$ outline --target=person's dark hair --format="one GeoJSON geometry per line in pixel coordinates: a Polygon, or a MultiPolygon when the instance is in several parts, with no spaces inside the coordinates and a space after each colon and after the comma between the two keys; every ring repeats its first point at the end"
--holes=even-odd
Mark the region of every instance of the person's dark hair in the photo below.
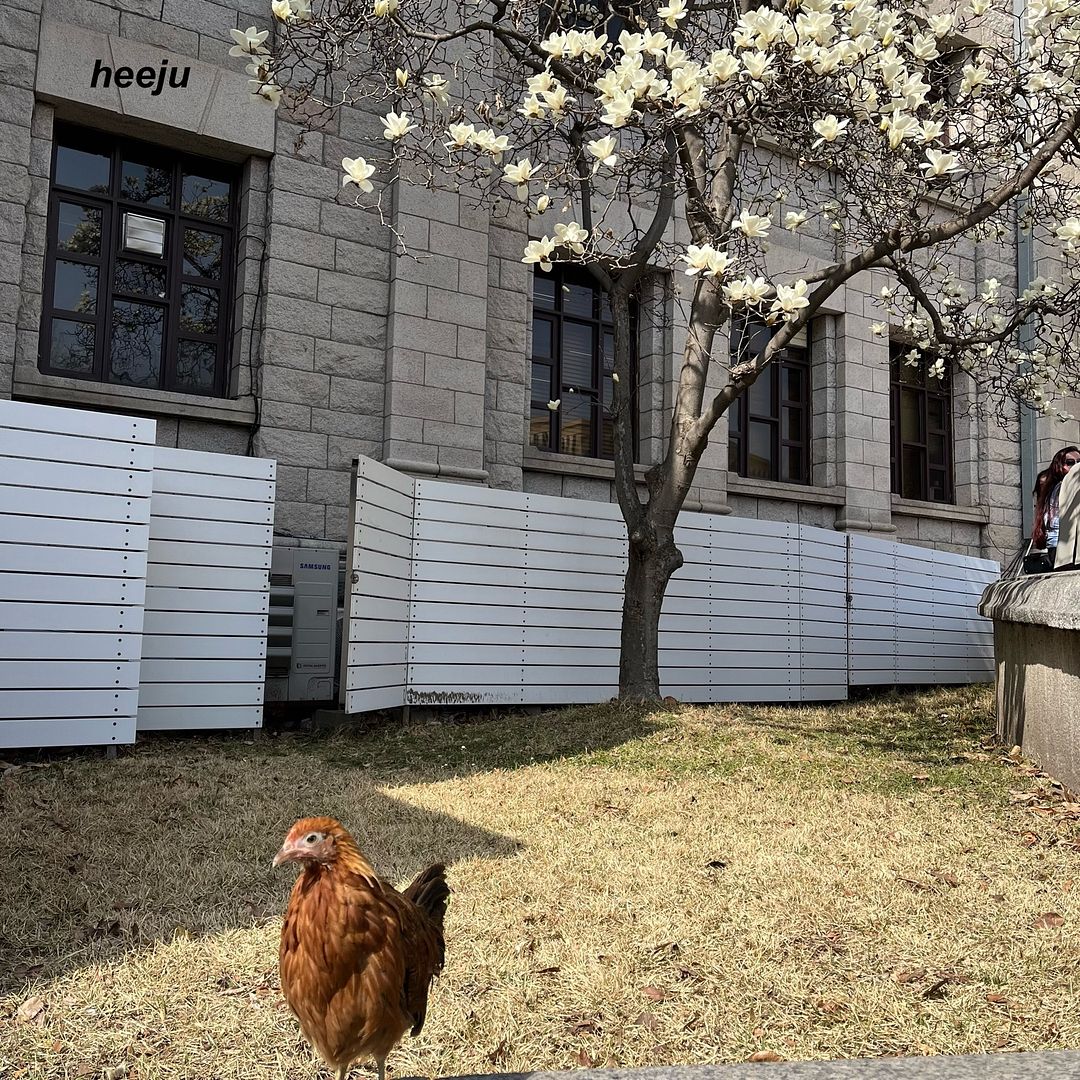
{"type": "Polygon", "coordinates": [[[1045,545],[1047,537],[1047,527],[1045,519],[1052,493],[1068,472],[1066,461],[1069,454],[1080,454],[1080,448],[1073,446],[1066,446],[1056,453],[1047,469],[1042,470],[1038,475],[1033,492],[1035,498],[1034,523],[1032,534],[1033,547],[1040,548],[1045,545]]]}

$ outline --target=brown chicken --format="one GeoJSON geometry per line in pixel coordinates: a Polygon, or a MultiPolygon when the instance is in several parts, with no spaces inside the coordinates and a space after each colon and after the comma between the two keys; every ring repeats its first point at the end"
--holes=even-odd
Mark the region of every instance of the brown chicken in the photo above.
{"type": "Polygon", "coordinates": [[[378,1065],[379,1080],[385,1080],[385,1059],[407,1030],[417,1036],[424,1023],[430,984],[444,963],[443,921],[449,894],[443,864],[429,866],[402,894],[381,880],[344,827],[332,818],[307,818],[295,823],[272,863],[299,862],[304,867],[292,891],[282,930],[279,958],[282,991],[309,1042],[342,1080],[354,1060],[372,1056],[378,1065]]]}

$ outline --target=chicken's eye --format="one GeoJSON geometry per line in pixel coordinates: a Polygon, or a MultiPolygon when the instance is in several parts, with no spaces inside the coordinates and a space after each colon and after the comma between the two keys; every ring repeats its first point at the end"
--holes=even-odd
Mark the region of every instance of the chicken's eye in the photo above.
{"type": "Polygon", "coordinates": [[[319,834],[315,833],[311,833],[306,838],[305,843],[309,845],[314,845],[319,839],[319,834]]]}

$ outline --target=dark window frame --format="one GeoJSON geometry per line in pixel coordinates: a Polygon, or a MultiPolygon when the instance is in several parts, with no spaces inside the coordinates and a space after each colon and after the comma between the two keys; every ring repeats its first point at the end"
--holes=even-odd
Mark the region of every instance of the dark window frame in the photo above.
{"type": "Polygon", "coordinates": [[[226,163],[72,125],[56,125],[52,147],[40,343],[38,365],[41,373],[117,387],[134,387],[206,397],[228,397],[230,376],[230,343],[232,339],[236,242],[241,170],[226,163]],[[108,368],[114,303],[128,301],[165,310],[158,384],[150,388],[109,379],[108,368]],[[90,264],[98,267],[98,292],[94,318],[53,306],[57,261],[90,264]],[[57,182],[57,158],[60,147],[110,154],[110,188],[107,195],[66,186],[57,182]],[[95,327],[93,372],[82,372],[51,365],[52,320],[92,323],[95,327]],[[95,257],[58,249],[59,214],[61,202],[100,210],[102,217],[99,255],[95,257]],[[121,192],[123,160],[170,169],[173,197],[169,208],[125,197],[121,192]],[[184,171],[230,185],[229,214],[225,222],[181,211],[184,171]],[[177,363],[180,341],[210,344],[215,348],[215,371],[211,390],[191,389],[177,384],[177,363]],[[122,248],[123,215],[126,210],[165,220],[165,255],[163,259],[122,248]],[[184,228],[221,236],[222,248],[219,280],[187,272],[184,263],[184,228]],[[183,286],[213,289],[219,295],[216,333],[204,334],[180,326],[183,286]],[[163,298],[121,290],[116,284],[117,263],[121,261],[165,268],[166,294],[163,298]]]}
{"type": "MultiPolygon", "coordinates": [[[[530,446],[543,453],[560,453],[585,459],[614,460],[614,431],[612,423],[612,454],[604,454],[603,421],[611,417],[610,408],[604,399],[607,392],[613,393],[609,370],[605,364],[605,336],[610,335],[613,343],[613,325],[606,295],[588,271],[579,265],[555,263],[550,274],[537,268],[533,276],[531,313],[533,330],[530,357],[530,446]],[[592,327],[591,385],[579,387],[565,378],[563,358],[563,327],[569,324],[592,327]],[[564,420],[582,389],[590,401],[591,433],[589,447],[584,451],[569,450],[562,447],[564,420]],[[593,294],[591,315],[565,310],[564,303],[567,294],[564,287],[588,288],[593,294]],[[537,382],[533,373],[536,365],[550,367],[547,399],[540,400],[532,395],[537,382]],[[536,326],[540,321],[550,326],[551,357],[538,356],[536,326]],[[544,307],[537,304],[537,282],[552,282],[554,307],[544,307]],[[547,416],[547,446],[533,441],[547,416]],[[548,408],[548,400],[561,399],[560,409],[553,411],[548,408]]],[[[634,461],[638,461],[638,392],[637,304],[631,300],[631,382],[630,401],[632,434],[635,450],[634,461]]]]}
{"type": "Polygon", "coordinates": [[[951,373],[947,366],[942,379],[927,379],[926,368],[930,358],[923,356],[918,365],[904,364],[904,357],[912,350],[912,345],[895,340],[890,343],[890,443],[891,491],[900,497],[955,506],[955,456],[953,418],[953,390],[951,373]],[[916,415],[919,428],[916,438],[905,437],[903,429],[903,407],[905,396],[916,404],[916,415]],[[932,437],[940,438],[943,452],[939,458],[931,459],[932,437]],[[935,410],[943,417],[943,423],[934,425],[932,415],[935,410]],[[919,457],[918,468],[913,470],[910,461],[912,457],[919,457]],[[930,407],[931,400],[939,404],[936,410],[930,407]],[[938,476],[935,495],[935,482],[932,473],[938,476]]]}
{"type": "MultiPolygon", "coordinates": [[[[759,378],[770,378],[768,414],[752,410],[753,386],[744,391],[728,410],[728,469],[739,476],[764,482],[780,482],[809,486],[812,478],[812,413],[813,393],[811,348],[807,345],[788,345],[763,371],[759,378]],[[750,476],[750,443],[749,432],[751,423],[766,424],[770,427],[770,476],[750,476]],[[783,389],[788,371],[796,371],[801,375],[804,392],[801,400],[784,397],[783,389]],[[792,448],[800,449],[802,466],[797,477],[785,475],[782,467],[785,451],[792,448]],[[799,436],[792,438],[785,433],[785,410],[799,409],[799,436]]],[[[755,320],[748,320],[745,325],[733,326],[731,334],[731,356],[733,364],[739,362],[744,348],[743,341],[757,333],[772,333],[776,331],[755,320]]]]}

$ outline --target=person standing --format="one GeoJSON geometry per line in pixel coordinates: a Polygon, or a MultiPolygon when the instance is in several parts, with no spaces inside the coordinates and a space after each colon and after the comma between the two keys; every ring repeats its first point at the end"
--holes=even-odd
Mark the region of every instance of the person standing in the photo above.
{"type": "Polygon", "coordinates": [[[1053,569],[1058,544],[1060,523],[1059,500],[1062,481],[1074,466],[1080,463],[1080,450],[1075,446],[1067,446],[1056,452],[1048,468],[1039,473],[1033,492],[1035,502],[1031,549],[1031,554],[1045,550],[1046,554],[1044,570],[1053,569]]]}

